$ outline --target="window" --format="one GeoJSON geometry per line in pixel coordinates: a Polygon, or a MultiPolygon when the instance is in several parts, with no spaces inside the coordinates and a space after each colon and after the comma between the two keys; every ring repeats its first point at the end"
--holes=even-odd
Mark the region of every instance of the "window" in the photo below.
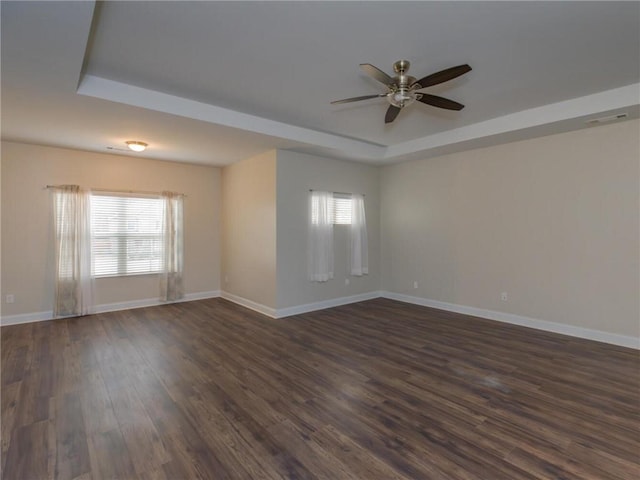
{"type": "MultiPolygon", "coordinates": [[[[333,224],[340,225],[351,225],[352,205],[352,200],[349,194],[334,193],[330,208],[331,210],[331,220],[333,224]]],[[[312,197],[312,224],[318,224],[318,199],[312,197]]]]}
{"type": "Polygon", "coordinates": [[[343,194],[334,194],[334,224],[343,224],[350,225],[352,222],[351,218],[352,212],[352,200],[350,196],[343,194]]]}
{"type": "Polygon", "coordinates": [[[119,276],[140,274],[161,273],[163,266],[163,199],[156,197],[92,193],[91,198],[91,243],[92,259],[91,272],[93,277],[119,276]]]}

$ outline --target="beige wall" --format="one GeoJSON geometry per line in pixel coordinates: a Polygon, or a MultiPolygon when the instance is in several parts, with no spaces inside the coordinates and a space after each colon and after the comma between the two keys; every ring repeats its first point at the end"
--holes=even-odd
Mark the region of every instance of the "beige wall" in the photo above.
{"type": "MultiPolygon", "coordinates": [[[[1,159],[2,213],[2,316],[52,310],[52,262],[48,184],[75,183],[88,187],[159,191],[165,189],[185,192],[185,282],[187,294],[222,290],[276,310],[380,290],[629,336],[640,337],[640,134],[637,120],[380,168],[284,151],[271,151],[222,169],[46,147],[3,142],[1,159]],[[335,279],[318,285],[306,280],[307,202],[309,188],[364,193],[368,220],[370,274],[361,278],[348,276],[348,233],[345,227],[335,226],[335,279]],[[14,293],[16,303],[4,304],[4,295],[14,293]],[[500,301],[500,292],[508,292],[508,302],[500,301]]],[[[157,278],[152,275],[98,280],[97,304],[109,304],[157,297],[157,278]]]]}
{"type": "MultiPolygon", "coordinates": [[[[201,293],[219,290],[220,229],[219,224],[220,202],[220,169],[216,168],[143,159],[127,156],[91,153],[58,148],[2,142],[1,162],[2,182],[1,232],[2,236],[2,316],[52,311],[53,287],[53,258],[50,233],[50,192],[44,188],[47,184],[78,184],[85,187],[151,191],[171,190],[185,193],[185,287],[186,293],[201,293]],[[5,294],[15,294],[15,304],[4,304],[5,294]]],[[[96,283],[96,301],[98,305],[158,298],[158,279],[156,275],[139,276],[98,279],[96,283]]]]}
{"type": "Polygon", "coordinates": [[[278,309],[380,290],[379,247],[379,171],[377,167],[285,151],[277,151],[277,227],[278,309]],[[369,246],[369,275],[358,277],[350,276],[348,265],[349,238],[347,225],[336,225],[334,229],[334,279],[323,283],[312,283],[307,278],[307,249],[308,201],[309,189],[364,194],[369,246]],[[351,285],[344,285],[347,277],[351,285]]]}
{"type": "Polygon", "coordinates": [[[276,308],[276,151],[271,151],[223,168],[222,176],[223,180],[222,251],[222,275],[224,291],[270,308],[276,308]]]}
{"type": "Polygon", "coordinates": [[[383,286],[385,290],[450,303],[498,311],[612,333],[638,337],[640,333],[639,202],[640,123],[636,120],[386,167],[381,175],[383,286]],[[508,292],[508,302],[501,302],[500,292],[508,292]],[[419,282],[419,289],[413,289],[413,281],[419,282]]]}

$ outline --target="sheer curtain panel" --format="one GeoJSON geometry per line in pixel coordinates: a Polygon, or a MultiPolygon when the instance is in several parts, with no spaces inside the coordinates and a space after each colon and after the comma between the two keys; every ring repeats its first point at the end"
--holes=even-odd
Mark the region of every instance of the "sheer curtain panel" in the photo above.
{"type": "Polygon", "coordinates": [[[350,251],[351,263],[351,275],[357,276],[361,276],[368,273],[368,246],[366,222],[364,199],[363,195],[353,194],[351,205],[351,247],[350,251]]]}
{"type": "Polygon", "coordinates": [[[318,191],[311,191],[309,202],[309,224],[308,247],[308,260],[309,280],[317,282],[326,282],[333,277],[333,215],[334,210],[333,199],[333,194],[330,192],[318,191]]]}
{"type": "Polygon", "coordinates": [[[82,190],[77,185],[64,185],[52,189],[55,236],[55,289],[54,312],[55,317],[84,315],[92,313],[93,302],[92,293],[91,268],[89,193],[82,190]]]}
{"type": "Polygon", "coordinates": [[[163,226],[164,235],[163,254],[163,271],[160,279],[161,299],[165,301],[174,301],[182,298],[184,294],[183,283],[183,266],[184,262],[183,253],[183,195],[171,192],[163,192],[162,195],[164,205],[163,226]]]}

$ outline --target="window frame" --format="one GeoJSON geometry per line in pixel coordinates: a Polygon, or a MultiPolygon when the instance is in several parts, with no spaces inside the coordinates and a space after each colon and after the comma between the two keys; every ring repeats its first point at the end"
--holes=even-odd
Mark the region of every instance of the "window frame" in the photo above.
{"type": "MultiPolygon", "coordinates": [[[[352,225],[352,200],[353,202],[352,194],[344,193],[332,192],[331,213],[331,224],[340,226],[345,225],[352,225]],[[344,208],[339,208],[341,204],[344,208]]],[[[317,204],[313,203],[312,205],[311,220],[312,224],[317,224],[318,218],[317,209],[317,204]]]]}
{"type": "MultiPolygon", "coordinates": [[[[163,248],[164,238],[163,224],[164,202],[162,196],[151,194],[132,192],[91,191],[90,196],[90,219],[91,227],[90,232],[91,254],[91,277],[95,279],[151,275],[161,274],[164,268],[163,248]],[[157,223],[155,232],[134,233],[121,231],[96,234],[96,224],[98,220],[95,215],[96,206],[93,200],[98,197],[153,200],[159,203],[153,207],[157,223]],[[155,255],[149,254],[147,258],[149,262],[156,262],[156,266],[151,267],[147,270],[131,271],[132,263],[128,261],[128,253],[131,249],[128,242],[132,240],[147,239],[152,242],[155,240],[159,250],[155,255]],[[102,273],[96,274],[96,253],[95,242],[100,239],[111,241],[115,238],[118,244],[116,252],[116,272],[102,273]]],[[[135,215],[127,211],[124,217],[117,220],[119,228],[126,227],[131,224],[130,218],[137,218],[142,212],[135,215]]],[[[120,211],[114,211],[114,215],[123,213],[120,211]]],[[[125,209],[131,208],[132,205],[125,205],[125,209]]]]}

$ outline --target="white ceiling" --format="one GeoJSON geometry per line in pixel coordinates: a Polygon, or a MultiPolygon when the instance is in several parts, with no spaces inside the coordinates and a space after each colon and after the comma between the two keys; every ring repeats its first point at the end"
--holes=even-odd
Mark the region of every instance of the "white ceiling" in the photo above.
{"type": "Polygon", "coordinates": [[[623,111],[636,118],[640,109],[640,2],[103,2],[2,2],[2,139],[105,152],[107,147],[124,148],[125,140],[143,140],[151,146],[142,156],[223,166],[274,147],[374,163],[386,163],[585,127],[583,120],[623,111]],[[343,105],[330,105],[330,100],[383,92],[385,88],[359,71],[358,63],[371,63],[391,74],[394,60],[410,59],[412,75],[419,77],[465,62],[474,67],[470,73],[428,91],[466,104],[466,109],[455,113],[417,103],[402,111],[395,123],[384,125],[385,99],[377,99],[343,105]]]}

